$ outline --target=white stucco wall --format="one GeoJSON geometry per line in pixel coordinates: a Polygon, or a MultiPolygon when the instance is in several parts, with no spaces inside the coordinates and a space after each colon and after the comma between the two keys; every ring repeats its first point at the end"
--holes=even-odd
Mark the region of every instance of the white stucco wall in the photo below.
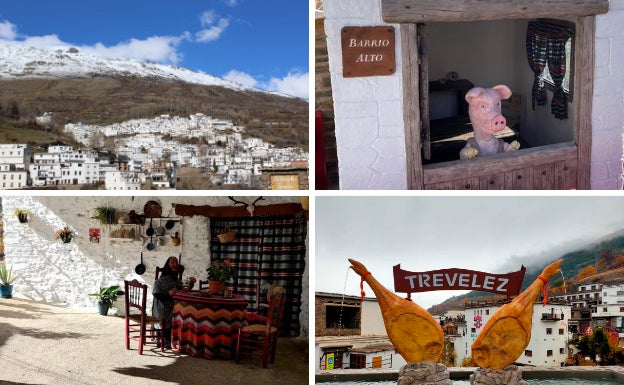
{"type": "Polygon", "coordinates": [[[622,189],[622,172],[624,117],[624,66],[624,31],[621,24],[624,19],[624,0],[610,0],[609,5],[609,13],[596,16],[596,28],[594,88],[594,94],[592,116],[592,128],[591,189],[622,189]]]}
{"type": "MultiPolygon", "coordinates": [[[[336,138],[339,168],[340,189],[405,189],[407,185],[405,134],[404,136],[400,40],[398,25],[394,25],[396,33],[396,71],[394,75],[353,78],[343,78],[340,33],[343,26],[367,26],[392,25],[382,21],[380,11],[380,0],[324,0],[323,2],[336,126],[336,138]]],[[[624,101],[624,68],[621,64],[624,60],[624,31],[621,27],[621,22],[624,18],[624,0],[611,0],[608,14],[596,16],[596,54],[592,124],[591,189],[621,189],[623,180],[622,173],[624,118],[624,111],[621,106],[624,101]]],[[[525,103],[530,102],[527,96],[525,103]]],[[[429,69],[435,74],[435,69],[429,69]]]]}
{"type": "Polygon", "coordinates": [[[363,303],[362,301],[361,314],[361,336],[374,335],[380,335],[385,336],[387,333],[379,305],[376,299],[372,298],[367,298],[363,303]]]}
{"type": "MultiPolygon", "coordinates": [[[[169,236],[175,231],[179,231],[182,239],[180,246],[173,246],[170,238],[165,245],[149,252],[145,247],[147,241],[117,241],[110,238],[110,231],[119,227],[115,225],[106,226],[91,218],[95,207],[103,203],[109,203],[115,208],[125,211],[134,210],[141,214],[147,200],[157,200],[161,203],[163,216],[167,216],[173,202],[181,204],[198,205],[229,206],[232,202],[226,197],[185,196],[157,197],[104,196],[100,197],[79,196],[2,196],[2,219],[4,223],[4,239],[6,264],[12,266],[19,279],[14,282],[14,295],[60,306],[75,307],[96,307],[96,299],[87,295],[98,291],[99,287],[117,284],[123,286],[123,279],[137,279],[148,284],[150,293],[156,266],[162,266],[168,257],[182,255],[182,263],[185,267],[184,277],[194,276],[198,279],[206,279],[206,269],[210,262],[209,218],[203,216],[183,217],[183,223],[168,231],[169,236]],[[54,239],[54,232],[67,224],[77,232],[72,242],[66,244],[54,239]],[[28,208],[32,213],[27,224],[21,224],[11,213],[18,207],[28,208]],[[90,243],[88,231],[90,227],[102,229],[101,243],[90,243]],[[136,275],[135,268],[140,262],[141,251],[146,271],[143,275],[136,275]]],[[[302,336],[307,336],[309,331],[309,256],[306,254],[306,269],[303,280],[302,307],[300,318],[302,336]]],[[[263,205],[281,203],[299,203],[300,197],[264,197],[263,205]]],[[[241,200],[248,201],[256,197],[249,197],[241,200]]],[[[143,231],[150,225],[148,219],[143,231]]],[[[154,221],[154,228],[161,223],[154,221]]]]}

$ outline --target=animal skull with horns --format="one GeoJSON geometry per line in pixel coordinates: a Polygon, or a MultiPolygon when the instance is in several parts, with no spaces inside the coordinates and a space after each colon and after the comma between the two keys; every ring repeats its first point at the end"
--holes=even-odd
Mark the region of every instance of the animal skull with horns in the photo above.
{"type": "Polygon", "coordinates": [[[255,204],[259,201],[265,199],[261,196],[252,202],[254,203],[249,203],[249,204],[242,201],[235,200],[232,196],[228,196],[229,199],[233,201],[235,205],[240,204],[245,206],[247,210],[250,214],[252,217],[255,210],[255,204]]]}

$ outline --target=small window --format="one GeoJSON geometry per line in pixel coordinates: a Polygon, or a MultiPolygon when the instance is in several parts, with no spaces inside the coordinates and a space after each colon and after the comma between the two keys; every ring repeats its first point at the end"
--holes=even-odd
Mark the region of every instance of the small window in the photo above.
{"type": "Polygon", "coordinates": [[[549,357],[553,356],[553,350],[547,350],[547,357],[549,357]]]}
{"type": "Polygon", "coordinates": [[[532,350],[525,350],[525,356],[528,357],[532,357],[532,350]]]}
{"type": "Polygon", "coordinates": [[[559,351],[560,354],[565,354],[565,349],[564,348],[560,348],[559,351]]]}
{"type": "Polygon", "coordinates": [[[471,333],[476,333],[476,328],[471,328],[471,333]]]}
{"type": "Polygon", "coordinates": [[[559,331],[559,335],[564,335],[564,329],[560,328],[559,331]]]}
{"type": "Polygon", "coordinates": [[[551,335],[552,333],[552,328],[548,328],[547,327],[546,332],[547,335],[551,335]]]}
{"type": "Polygon", "coordinates": [[[350,368],[353,369],[361,369],[366,368],[366,355],[364,354],[359,354],[353,353],[351,354],[350,355],[350,368]]]}
{"type": "Polygon", "coordinates": [[[486,315],[489,315],[489,309],[486,309],[486,315]]]}

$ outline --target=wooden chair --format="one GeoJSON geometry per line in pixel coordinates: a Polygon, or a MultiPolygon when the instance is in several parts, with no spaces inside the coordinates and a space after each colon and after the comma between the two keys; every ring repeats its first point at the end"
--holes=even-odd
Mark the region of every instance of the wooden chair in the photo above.
{"type": "Polygon", "coordinates": [[[200,291],[205,290],[207,290],[209,286],[209,280],[200,280],[198,281],[199,289],[200,291]]]}
{"type": "Polygon", "coordinates": [[[125,320],[125,339],[126,349],[130,349],[130,340],[138,341],[139,344],[138,349],[139,354],[142,354],[144,345],[155,343],[147,340],[146,336],[147,332],[153,333],[157,336],[156,341],[159,344],[161,352],[164,351],[164,335],[161,330],[155,328],[156,323],[160,323],[161,319],[157,317],[147,315],[147,285],[140,283],[137,279],[130,281],[124,280],[125,294],[125,309],[126,313],[125,320]]]}
{"type": "Polygon", "coordinates": [[[248,312],[247,317],[248,324],[265,324],[267,320],[267,314],[271,297],[274,294],[279,292],[285,296],[285,290],[283,286],[276,284],[271,284],[267,290],[266,299],[266,303],[259,301],[260,296],[258,292],[257,299],[257,312],[248,312]]]}
{"type": "Polygon", "coordinates": [[[241,354],[247,353],[250,354],[257,349],[262,349],[262,362],[263,368],[267,368],[267,361],[274,362],[278,337],[279,328],[284,307],[285,297],[284,292],[275,292],[270,299],[266,324],[255,324],[245,326],[239,330],[236,351],[236,362],[239,362],[241,354]]]}
{"type": "MultiPolygon", "coordinates": [[[[159,279],[157,278],[160,278],[162,270],[163,270],[162,268],[157,266],[155,272],[155,281],[159,279]]],[[[184,266],[180,266],[182,265],[178,266],[178,279],[181,280],[182,280],[182,278],[184,270],[184,266]]]]}

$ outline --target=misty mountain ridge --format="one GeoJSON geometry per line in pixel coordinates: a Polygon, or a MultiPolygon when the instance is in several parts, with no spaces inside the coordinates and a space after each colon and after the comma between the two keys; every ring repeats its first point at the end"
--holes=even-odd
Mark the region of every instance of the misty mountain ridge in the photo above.
{"type": "MultiPolygon", "coordinates": [[[[624,282],[624,228],[607,235],[594,242],[587,242],[573,250],[560,254],[553,252],[543,251],[542,256],[551,256],[529,264],[524,264],[527,268],[523,281],[522,290],[526,289],[537,277],[547,265],[560,258],[564,260],[561,266],[561,273],[550,280],[551,287],[563,289],[563,283],[565,283],[565,290],[569,293],[576,290],[577,286],[596,283],[607,284],[618,284],[624,282]],[[596,272],[579,279],[579,273],[591,267],[596,268],[596,272]]],[[[464,301],[481,301],[496,295],[477,291],[472,291],[466,294],[451,297],[445,301],[428,309],[433,314],[440,314],[450,310],[462,310],[464,301]]],[[[517,265],[508,271],[517,271],[525,261],[517,259],[513,263],[517,265]]]]}

